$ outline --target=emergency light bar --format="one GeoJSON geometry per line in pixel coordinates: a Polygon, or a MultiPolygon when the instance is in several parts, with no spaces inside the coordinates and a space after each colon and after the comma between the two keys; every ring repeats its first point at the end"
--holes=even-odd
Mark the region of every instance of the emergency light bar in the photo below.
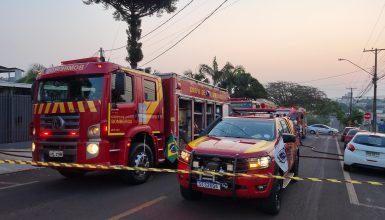
{"type": "Polygon", "coordinates": [[[90,58],[85,58],[73,60],[63,61],[61,63],[62,65],[71,64],[80,63],[95,62],[101,62],[101,61],[99,57],[88,57],[90,58]]]}

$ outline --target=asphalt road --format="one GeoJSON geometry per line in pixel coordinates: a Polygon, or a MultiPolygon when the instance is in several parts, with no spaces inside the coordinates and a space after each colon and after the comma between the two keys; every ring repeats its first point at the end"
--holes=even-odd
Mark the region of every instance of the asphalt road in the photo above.
{"type": "MultiPolygon", "coordinates": [[[[64,178],[55,171],[50,169],[36,169],[28,171],[0,175],[0,219],[115,219],[254,219],[258,218],[263,219],[384,219],[385,213],[385,186],[356,185],[339,183],[300,181],[296,183],[291,183],[283,192],[281,212],[275,216],[270,216],[259,211],[256,206],[256,202],[252,200],[239,200],[227,199],[205,196],[201,201],[184,201],[179,194],[179,189],[175,174],[154,174],[148,183],[134,186],[124,185],[114,173],[108,172],[101,172],[91,173],[79,180],[69,180],[64,178]]],[[[340,161],[323,159],[301,158],[300,165],[300,176],[309,177],[380,181],[385,182],[385,176],[383,171],[360,169],[354,169],[349,173],[343,173],[340,161]]],[[[310,136],[303,143],[309,146],[315,146],[316,150],[339,154],[337,147],[344,147],[335,137],[325,135],[320,137],[310,136]]],[[[339,156],[316,153],[309,148],[301,147],[301,155],[308,156],[324,156],[336,158],[339,156]]]]}

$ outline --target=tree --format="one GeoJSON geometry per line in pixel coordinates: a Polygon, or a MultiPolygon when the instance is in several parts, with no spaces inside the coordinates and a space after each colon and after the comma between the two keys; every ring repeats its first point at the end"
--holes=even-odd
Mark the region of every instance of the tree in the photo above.
{"type": "Polygon", "coordinates": [[[262,84],[260,84],[258,80],[253,77],[252,77],[250,73],[240,72],[242,73],[237,74],[235,78],[234,87],[234,93],[230,96],[235,97],[243,97],[256,99],[259,98],[267,98],[267,93],[265,89],[262,84]]]}
{"type": "Polygon", "coordinates": [[[318,114],[322,114],[322,108],[328,106],[329,100],[324,92],[319,90],[314,87],[300,85],[295,83],[282,81],[277,81],[279,82],[274,82],[268,83],[266,90],[268,94],[269,99],[276,103],[277,105],[282,106],[300,106],[305,108],[308,110],[313,111],[318,114]]]}
{"type": "Polygon", "coordinates": [[[27,71],[25,76],[21,78],[16,82],[20,83],[32,83],[36,80],[37,74],[41,71],[45,69],[45,67],[41,64],[35,63],[37,64],[32,64],[28,70],[27,71]]]}
{"type": "Polygon", "coordinates": [[[214,86],[218,86],[218,85],[222,79],[223,75],[223,71],[218,69],[218,64],[215,56],[212,63],[212,67],[208,65],[204,64],[201,64],[199,68],[199,73],[203,74],[204,75],[208,75],[212,78],[213,84],[214,86]]]}
{"type": "Polygon", "coordinates": [[[206,74],[200,73],[194,73],[190,70],[188,70],[183,73],[186,76],[194,79],[200,81],[207,83],[210,83],[209,79],[204,75],[206,74]]]}
{"type": "Polygon", "coordinates": [[[111,5],[115,10],[113,14],[115,19],[119,21],[123,21],[127,23],[129,27],[126,31],[128,38],[126,47],[128,54],[126,61],[130,63],[132,69],[136,69],[139,63],[143,58],[142,48],[141,50],[142,45],[139,41],[141,38],[141,19],[146,16],[151,16],[155,14],[160,17],[164,12],[171,13],[175,11],[176,9],[175,5],[178,0],[83,0],[84,3],[88,5],[93,4],[102,4],[107,10],[111,5]]]}

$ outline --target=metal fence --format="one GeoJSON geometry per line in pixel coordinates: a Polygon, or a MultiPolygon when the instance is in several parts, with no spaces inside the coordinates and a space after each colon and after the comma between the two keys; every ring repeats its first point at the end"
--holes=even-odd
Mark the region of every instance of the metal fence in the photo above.
{"type": "Polygon", "coordinates": [[[0,95],[0,143],[7,143],[23,141],[27,141],[31,139],[29,135],[29,125],[32,120],[32,104],[30,95],[0,95]]]}

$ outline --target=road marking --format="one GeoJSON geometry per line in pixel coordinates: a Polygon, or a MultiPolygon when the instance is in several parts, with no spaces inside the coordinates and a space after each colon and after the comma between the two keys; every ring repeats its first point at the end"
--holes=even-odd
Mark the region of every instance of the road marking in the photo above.
{"type": "Polygon", "coordinates": [[[1,187],[0,190],[9,189],[9,188],[13,188],[17,187],[22,186],[33,184],[38,182],[40,181],[31,181],[33,182],[22,183],[18,184],[5,187],[1,187]]]}
{"type": "MultiPolygon", "coordinates": [[[[350,203],[356,205],[360,205],[356,192],[354,188],[353,184],[349,183],[346,183],[347,190],[349,198],[350,203]]],[[[343,169],[344,162],[342,161],[340,161],[341,169],[342,169],[345,180],[350,181],[351,181],[351,178],[349,173],[344,170],[343,169]]],[[[340,146],[337,140],[337,138],[335,138],[336,146],[337,146],[337,150],[338,154],[341,154],[340,146]]],[[[341,157],[340,155],[339,157],[341,157]]]]}
{"type": "Polygon", "coordinates": [[[166,196],[161,196],[157,198],[150,201],[144,203],[138,206],[128,210],[122,213],[112,217],[107,220],[118,220],[124,217],[126,217],[135,213],[143,209],[153,205],[167,198],[166,196]]]}
{"type": "MultiPolygon", "coordinates": [[[[383,207],[372,205],[361,203],[358,200],[358,198],[354,188],[353,184],[349,183],[346,183],[348,193],[349,197],[350,203],[355,205],[360,206],[377,209],[384,210],[385,210],[385,207],[383,207]]],[[[351,181],[351,178],[349,172],[344,171],[343,168],[343,161],[340,161],[344,176],[345,180],[347,180],[351,181]]],[[[337,139],[335,139],[338,153],[341,154],[340,147],[338,142],[337,139]]]]}

